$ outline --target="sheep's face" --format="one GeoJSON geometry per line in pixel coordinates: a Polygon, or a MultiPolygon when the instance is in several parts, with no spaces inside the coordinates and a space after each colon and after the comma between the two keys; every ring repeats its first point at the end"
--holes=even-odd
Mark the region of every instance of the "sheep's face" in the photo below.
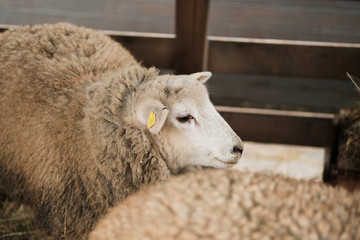
{"type": "Polygon", "coordinates": [[[241,157],[243,146],[241,140],[215,109],[209,98],[207,90],[203,84],[210,78],[211,73],[207,72],[202,72],[190,75],[168,76],[160,76],[149,84],[142,93],[135,108],[135,115],[137,119],[142,125],[146,127],[158,148],[166,156],[168,165],[171,170],[176,171],[184,167],[195,165],[207,166],[217,168],[227,168],[235,165],[241,157]]]}

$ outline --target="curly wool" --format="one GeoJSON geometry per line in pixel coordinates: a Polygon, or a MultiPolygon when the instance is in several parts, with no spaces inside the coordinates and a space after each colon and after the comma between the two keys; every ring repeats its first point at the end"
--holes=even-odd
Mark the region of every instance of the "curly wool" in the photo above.
{"type": "Polygon", "coordinates": [[[41,226],[55,239],[86,239],[95,222],[111,207],[145,185],[168,178],[170,173],[163,158],[155,151],[145,132],[130,125],[123,120],[127,113],[123,111],[124,105],[131,104],[129,97],[137,86],[156,77],[158,73],[155,69],[143,69],[123,47],[106,36],[92,30],[64,23],[51,25],[25,26],[12,29],[0,34],[0,191],[9,195],[12,199],[24,202],[32,207],[41,226]]]}
{"type": "Polygon", "coordinates": [[[171,178],[168,182],[157,184],[139,192],[127,199],[111,210],[98,224],[90,235],[90,240],[141,239],[225,239],[360,239],[360,191],[352,194],[343,189],[336,189],[321,183],[295,180],[281,176],[270,176],[262,174],[242,172],[235,170],[228,171],[220,170],[206,170],[171,178]]]}

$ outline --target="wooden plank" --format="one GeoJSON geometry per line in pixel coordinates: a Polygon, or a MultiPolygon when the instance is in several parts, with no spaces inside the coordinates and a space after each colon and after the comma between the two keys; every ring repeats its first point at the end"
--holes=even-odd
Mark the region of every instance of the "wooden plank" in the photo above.
{"type": "Polygon", "coordinates": [[[360,75],[360,44],[325,43],[321,42],[295,41],[261,39],[233,38],[218,38],[210,37],[209,60],[209,70],[215,72],[232,73],[293,76],[304,77],[327,78],[344,78],[347,71],[356,75],[360,75]]]}
{"type": "Polygon", "coordinates": [[[347,42],[360,43],[360,1],[323,1],[301,0],[294,1],[282,0],[256,0],[251,1],[241,0],[212,0],[210,10],[210,35],[217,36],[258,38],[270,39],[268,38],[302,40],[340,42],[347,42]]]}
{"type": "MultiPolygon", "coordinates": [[[[301,0],[294,1],[282,0],[211,0],[209,22],[210,35],[236,37],[285,39],[360,43],[360,1],[323,1],[301,0]]],[[[107,0],[103,1],[93,0],[65,0],[57,1],[31,0],[0,0],[0,23],[7,24],[21,24],[52,23],[64,21],[97,29],[162,33],[175,33],[175,0],[107,0]]]]}
{"type": "MultiPolygon", "coordinates": [[[[282,40],[237,38],[209,37],[209,63],[208,70],[215,72],[222,73],[249,74],[313,78],[323,78],[346,79],[346,72],[349,72],[360,77],[360,44],[300,41],[282,40]]],[[[142,60],[145,66],[155,66],[159,68],[173,69],[176,68],[175,64],[181,64],[180,56],[176,54],[174,35],[169,34],[134,33],[114,31],[111,32],[107,31],[112,37],[120,42],[131,51],[138,60],[142,60]]],[[[205,68],[195,68],[196,64],[190,60],[183,63],[188,66],[188,70],[179,73],[190,73],[203,70],[205,68]]]]}
{"type": "MultiPolygon", "coordinates": [[[[286,41],[266,39],[228,38],[209,37],[210,42],[209,51],[209,63],[208,70],[220,73],[225,73],[248,74],[299,77],[314,78],[327,78],[346,79],[346,72],[360,76],[360,44],[331,43],[325,42],[293,41],[286,41]]],[[[174,35],[170,34],[149,34],[135,33],[122,38],[123,32],[112,31],[111,36],[121,42],[124,46],[129,48],[136,58],[142,60],[146,66],[155,66],[159,68],[176,68],[175,63],[181,64],[180,56],[176,54],[175,50],[174,35]]],[[[190,73],[202,70],[205,68],[193,67],[197,65],[190,60],[182,63],[187,65],[188,70],[180,71],[177,73],[190,73]]]]}
{"type": "Polygon", "coordinates": [[[339,144],[339,135],[340,131],[339,126],[334,120],[334,124],[333,131],[334,133],[331,140],[332,144],[329,146],[325,148],[324,171],[323,169],[323,181],[327,183],[331,184],[335,186],[336,184],[336,178],[338,167],[339,144]]]}
{"type": "Polygon", "coordinates": [[[179,74],[185,74],[205,70],[207,67],[207,51],[208,47],[207,38],[207,26],[208,18],[209,0],[176,0],[176,59],[175,72],[179,74]]]}
{"type": "Polygon", "coordinates": [[[345,77],[339,80],[316,78],[304,78],[283,76],[255,75],[232,74],[226,73],[220,74],[215,72],[212,78],[207,83],[211,98],[214,104],[218,105],[257,108],[266,108],[284,110],[293,110],[311,112],[321,112],[338,113],[341,108],[345,108],[355,104],[359,101],[360,94],[354,90],[354,86],[350,80],[345,77]]]}
{"type": "Polygon", "coordinates": [[[324,147],[332,145],[333,135],[334,132],[333,123],[334,114],[326,114],[302,112],[256,109],[217,106],[216,108],[234,130],[243,140],[259,142],[288,144],[299,145],[324,147]]]}
{"type": "Polygon", "coordinates": [[[103,1],[93,0],[68,0],[54,1],[32,0],[0,0],[0,23],[5,24],[16,24],[16,25],[45,23],[67,22],[96,29],[100,29],[126,31],[150,32],[161,33],[174,33],[175,27],[175,1],[131,0],[107,0],[103,1]]]}

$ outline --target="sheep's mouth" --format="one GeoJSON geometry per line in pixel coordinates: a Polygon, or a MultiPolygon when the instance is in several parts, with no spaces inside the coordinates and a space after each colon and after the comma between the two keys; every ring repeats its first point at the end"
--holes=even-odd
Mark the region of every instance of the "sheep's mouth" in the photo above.
{"type": "Polygon", "coordinates": [[[226,162],[228,161],[223,161],[218,158],[216,158],[214,159],[222,163],[227,165],[232,166],[238,163],[238,160],[230,161],[226,162]]]}

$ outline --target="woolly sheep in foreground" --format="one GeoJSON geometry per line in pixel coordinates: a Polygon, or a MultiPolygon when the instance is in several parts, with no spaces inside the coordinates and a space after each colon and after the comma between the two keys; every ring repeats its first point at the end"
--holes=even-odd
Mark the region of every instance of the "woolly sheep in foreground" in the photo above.
{"type": "Polygon", "coordinates": [[[209,98],[204,84],[212,74],[207,72],[178,76],[166,75],[160,76],[155,68],[146,69],[140,66],[132,56],[119,44],[102,34],[92,30],[64,23],[52,25],[24,26],[6,31],[0,35],[0,191],[31,206],[40,225],[54,238],[85,239],[95,223],[108,209],[145,185],[163,180],[189,166],[200,165],[221,168],[231,167],[239,160],[243,147],[240,139],[216,111],[209,98]]]}
{"type": "Polygon", "coordinates": [[[204,170],[174,177],[168,181],[151,186],[131,196],[114,208],[99,222],[90,236],[90,240],[140,239],[144,240],[161,239],[182,239],[186,240],[205,239],[306,239],[360,239],[360,191],[352,194],[343,189],[330,187],[321,183],[296,180],[277,175],[273,176],[257,173],[241,172],[237,170],[204,170]]]}

